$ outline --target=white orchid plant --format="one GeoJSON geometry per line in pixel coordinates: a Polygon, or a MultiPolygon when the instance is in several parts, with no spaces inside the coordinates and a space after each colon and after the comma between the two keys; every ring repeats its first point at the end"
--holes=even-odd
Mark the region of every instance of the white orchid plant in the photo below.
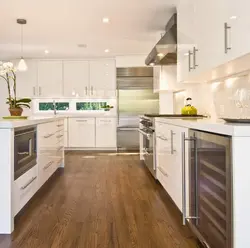
{"type": "Polygon", "coordinates": [[[31,99],[27,98],[24,98],[17,100],[16,95],[16,79],[17,81],[16,73],[17,69],[14,67],[13,63],[9,62],[1,62],[0,60],[0,80],[1,78],[4,79],[6,81],[8,89],[8,96],[6,104],[7,103],[8,104],[10,109],[20,108],[25,107],[30,108],[30,105],[31,99]]]}

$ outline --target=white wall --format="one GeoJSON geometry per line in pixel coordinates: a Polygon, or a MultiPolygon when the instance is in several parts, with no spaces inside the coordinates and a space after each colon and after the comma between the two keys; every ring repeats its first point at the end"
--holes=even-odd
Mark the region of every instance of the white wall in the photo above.
{"type": "Polygon", "coordinates": [[[116,67],[137,67],[146,66],[145,64],[145,60],[147,56],[146,54],[144,55],[138,55],[122,56],[117,56],[116,59],[116,67]]]}

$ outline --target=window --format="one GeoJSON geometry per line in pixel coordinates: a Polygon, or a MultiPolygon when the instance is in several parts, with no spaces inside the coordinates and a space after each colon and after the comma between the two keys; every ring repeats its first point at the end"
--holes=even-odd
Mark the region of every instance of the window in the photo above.
{"type": "MultiPolygon", "coordinates": [[[[40,102],[39,105],[39,111],[47,111],[54,110],[54,106],[53,102],[40,102]]],[[[59,111],[65,111],[69,110],[69,102],[56,102],[56,110],[59,111]]]]}
{"type": "Polygon", "coordinates": [[[79,111],[94,110],[103,110],[103,107],[107,106],[107,102],[77,102],[76,105],[76,110],[79,111]]]}

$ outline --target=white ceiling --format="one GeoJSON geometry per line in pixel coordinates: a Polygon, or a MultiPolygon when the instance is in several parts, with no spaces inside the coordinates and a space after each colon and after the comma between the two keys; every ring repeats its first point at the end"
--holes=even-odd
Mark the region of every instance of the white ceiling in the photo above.
{"type": "Polygon", "coordinates": [[[84,0],[0,0],[0,58],[15,58],[20,56],[20,25],[16,24],[16,18],[27,18],[27,25],[24,26],[24,57],[29,58],[35,58],[46,57],[50,58],[93,57],[139,54],[147,54],[160,37],[169,18],[175,11],[174,3],[178,0],[92,0],[88,1],[84,0]],[[104,24],[101,22],[103,17],[110,17],[110,24],[104,24]],[[87,44],[87,48],[78,48],[76,44],[87,44]],[[45,55],[44,53],[45,48],[49,50],[51,54],[45,55]],[[108,54],[103,51],[107,48],[111,50],[108,54]]]}

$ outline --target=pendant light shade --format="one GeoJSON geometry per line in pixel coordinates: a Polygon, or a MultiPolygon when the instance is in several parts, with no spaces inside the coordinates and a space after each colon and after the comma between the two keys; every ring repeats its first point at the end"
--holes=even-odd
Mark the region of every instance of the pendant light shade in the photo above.
{"type": "Polygon", "coordinates": [[[17,70],[18,69],[20,71],[26,71],[28,68],[26,63],[23,57],[22,58],[23,54],[23,25],[24,25],[28,22],[24,19],[17,19],[17,23],[21,25],[21,58],[18,64],[17,70]]]}
{"type": "Polygon", "coordinates": [[[20,60],[21,61],[19,61],[17,69],[20,71],[26,71],[28,68],[26,63],[24,59],[23,58],[22,56],[20,60]]]}

